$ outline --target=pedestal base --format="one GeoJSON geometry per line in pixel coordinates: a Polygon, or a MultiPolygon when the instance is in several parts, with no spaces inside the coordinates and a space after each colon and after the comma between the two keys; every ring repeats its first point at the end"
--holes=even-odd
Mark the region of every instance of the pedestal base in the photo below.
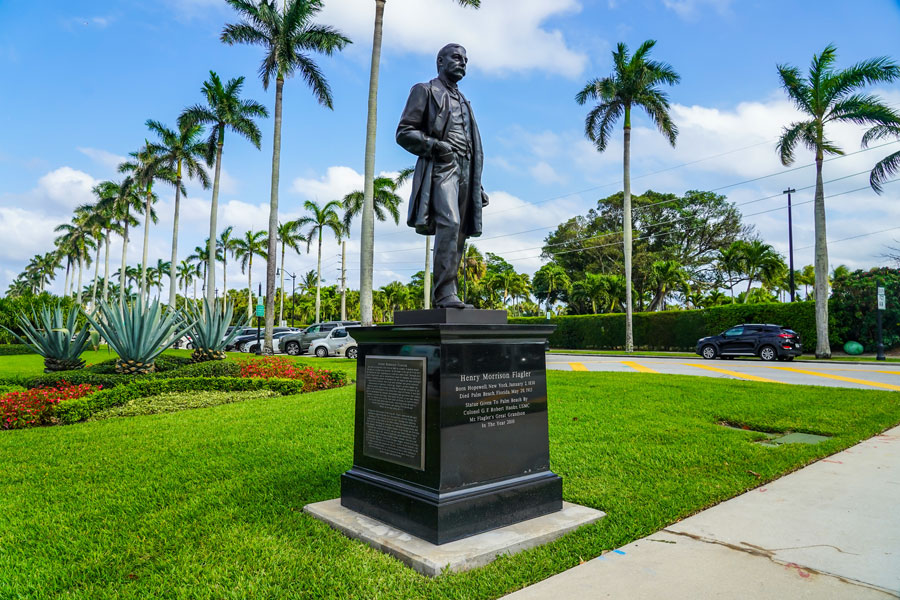
{"type": "Polygon", "coordinates": [[[598,510],[565,502],[560,511],[439,546],[410,535],[401,530],[341,506],[338,499],[306,505],[304,511],[354,539],[358,539],[378,550],[394,556],[421,574],[434,577],[446,571],[459,572],[487,565],[501,555],[513,554],[548,543],[580,527],[599,521],[606,515],[598,510]]]}
{"type": "Polygon", "coordinates": [[[562,478],[548,471],[442,493],[355,467],[341,476],[341,504],[345,507],[380,520],[434,544],[443,544],[557,511],[562,508],[562,478]]]}

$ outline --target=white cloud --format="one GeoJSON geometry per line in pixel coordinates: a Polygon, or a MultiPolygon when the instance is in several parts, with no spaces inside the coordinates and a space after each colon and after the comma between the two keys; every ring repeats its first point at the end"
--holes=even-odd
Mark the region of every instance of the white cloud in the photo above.
{"type": "Polygon", "coordinates": [[[115,171],[120,164],[129,160],[128,157],[117,155],[111,152],[105,150],[86,147],[78,147],[77,150],[90,158],[99,165],[115,171]]]}
{"type": "Polygon", "coordinates": [[[296,178],[293,182],[291,187],[292,191],[299,194],[305,199],[317,201],[323,203],[332,200],[339,200],[349,193],[363,188],[363,175],[346,166],[334,166],[328,168],[326,174],[319,178],[296,178]]]}
{"type": "Polygon", "coordinates": [[[42,212],[16,207],[0,207],[0,239],[4,240],[0,247],[0,262],[4,263],[26,261],[36,254],[46,252],[52,249],[54,239],[58,234],[53,231],[58,222],[52,219],[42,212]]]}
{"type": "Polygon", "coordinates": [[[541,161],[531,167],[530,172],[535,179],[542,184],[565,183],[566,179],[559,175],[553,167],[548,163],[544,161],[541,161]]]}
{"type": "Polygon", "coordinates": [[[697,18],[699,14],[705,10],[710,9],[720,15],[723,15],[728,13],[734,0],[662,0],[665,7],[671,9],[683,19],[693,19],[697,18]]]}
{"type": "MultiPolygon", "coordinates": [[[[461,7],[446,0],[390,0],[385,8],[383,45],[388,49],[436,56],[438,50],[446,43],[457,42],[466,46],[472,68],[491,73],[538,70],[574,78],[581,74],[587,63],[587,55],[569,47],[561,31],[546,27],[545,22],[551,18],[580,12],[582,3],[578,0],[492,0],[476,10],[461,7]]],[[[335,26],[361,45],[371,40],[374,17],[374,2],[366,2],[363,10],[359,0],[330,0],[317,21],[335,26]]]]}
{"type": "Polygon", "coordinates": [[[49,206],[66,209],[73,209],[79,205],[95,201],[91,190],[99,181],[86,173],[66,166],[54,170],[41,177],[38,182],[38,187],[28,194],[37,201],[34,205],[45,208],[49,206]]]}

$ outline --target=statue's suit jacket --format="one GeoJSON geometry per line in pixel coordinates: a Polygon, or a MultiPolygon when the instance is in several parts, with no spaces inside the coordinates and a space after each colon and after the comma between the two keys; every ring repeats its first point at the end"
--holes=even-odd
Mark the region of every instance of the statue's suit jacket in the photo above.
{"type": "MultiPolygon", "coordinates": [[[[407,224],[422,235],[434,235],[436,227],[433,216],[436,209],[440,211],[440,203],[447,201],[439,194],[433,193],[433,148],[436,141],[446,141],[446,133],[450,118],[450,95],[445,85],[438,77],[429,82],[415,85],[412,89],[396,133],[397,142],[405,149],[419,157],[416,164],[408,215],[407,224]]],[[[470,193],[467,223],[461,223],[461,230],[466,236],[476,237],[482,234],[482,189],[483,149],[479,131],[469,101],[460,92],[460,97],[469,110],[471,126],[472,145],[470,193]]]]}

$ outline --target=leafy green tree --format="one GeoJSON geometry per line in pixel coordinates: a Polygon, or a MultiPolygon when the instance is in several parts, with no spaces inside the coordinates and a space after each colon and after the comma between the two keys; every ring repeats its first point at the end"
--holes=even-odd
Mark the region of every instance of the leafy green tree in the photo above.
{"type": "Polygon", "coordinates": [[[888,82],[900,77],[900,67],[885,56],[859,62],[846,69],[835,69],[836,47],[829,45],[818,55],[814,56],[806,79],[796,66],[778,65],[778,73],[783,87],[791,102],[808,118],[785,126],[776,148],[785,167],[794,163],[796,146],[800,144],[815,154],[816,175],[814,207],[815,249],[815,285],[817,342],[816,353],[817,358],[830,358],[828,311],[828,258],[824,186],[822,173],[825,155],[841,155],[845,153],[826,135],[826,126],[832,123],[848,123],[871,126],[876,129],[897,124],[900,120],[898,114],[874,95],[859,93],[863,87],[880,82],[888,82]]]}
{"type": "Polygon", "coordinates": [[[274,323],[274,297],[275,293],[278,216],[278,194],[280,167],[283,90],[285,79],[298,73],[311,89],[318,102],[329,109],[334,108],[331,91],[327,81],[311,55],[315,53],[331,56],[334,52],[342,50],[351,41],[331,26],[315,24],[311,21],[323,8],[323,0],[281,0],[282,11],[278,11],[278,0],[226,0],[242,18],[240,23],[226,25],[220,38],[223,42],[230,45],[241,43],[261,46],[265,53],[259,71],[264,89],[268,89],[270,83],[274,78],[276,86],[275,95],[274,128],[266,277],[266,327],[264,351],[272,354],[272,335],[274,323]]]}
{"type": "Polygon", "coordinates": [[[651,280],[653,288],[653,297],[649,304],[648,311],[665,310],[666,302],[666,296],[676,289],[687,285],[688,279],[687,275],[682,265],[674,260],[664,260],[660,261],[655,261],[651,266],[651,280]]]}
{"type": "Polygon", "coordinates": [[[158,163],[175,175],[174,181],[175,193],[173,220],[173,230],[169,278],[169,299],[168,304],[171,309],[175,308],[177,284],[176,275],[180,204],[183,187],[182,183],[185,172],[189,178],[197,180],[205,190],[210,187],[210,180],[203,163],[211,167],[211,158],[207,151],[207,145],[200,139],[203,133],[203,125],[180,123],[176,132],[157,121],[147,119],[146,126],[160,138],[160,142],[148,144],[149,149],[157,158],[158,163]]]}
{"type": "MultiPolygon", "coordinates": [[[[883,185],[892,181],[894,176],[900,171],[900,151],[896,151],[879,161],[872,170],[870,174],[870,186],[879,194],[883,193],[883,185]]],[[[895,139],[900,141],[900,123],[877,125],[866,132],[862,139],[862,147],[868,147],[871,142],[884,139],[895,139]]]]}
{"type": "Polygon", "coordinates": [[[304,208],[312,214],[297,219],[298,226],[312,225],[306,236],[308,250],[313,240],[317,236],[318,253],[317,264],[316,297],[316,309],[315,316],[316,322],[320,322],[321,294],[321,273],[323,230],[326,228],[330,229],[339,242],[344,234],[344,227],[338,212],[341,208],[341,203],[335,199],[322,206],[308,199],[304,204],[304,208]]]}
{"type": "MultiPolygon", "coordinates": [[[[248,140],[259,150],[262,136],[255,119],[268,118],[268,111],[263,105],[255,101],[241,98],[240,94],[244,81],[244,77],[232,78],[224,86],[216,72],[210,71],[210,78],[202,85],[202,92],[206,100],[206,105],[199,104],[186,108],[179,117],[179,127],[188,127],[199,124],[212,126],[207,142],[207,160],[214,155],[215,169],[213,183],[207,256],[215,255],[217,228],[218,200],[223,150],[226,129],[248,140]]],[[[215,261],[207,261],[206,284],[206,298],[211,307],[215,302],[215,261]]]]}
{"type": "Polygon", "coordinates": [[[661,84],[674,85],[680,81],[680,77],[671,66],[665,63],[649,60],[649,54],[656,42],[652,40],[646,40],[631,57],[626,45],[620,42],[613,53],[614,73],[604,78],[591,80],[575,97],[580,106],[594,100],[600,101],[587,115],[585,123],[585,135],[595,144],[598,151],[602,152],[607,148],[616,120],[623,118],[624,140],[623,171],[624,197],[624,251],[626,294],[626,333],[625,352],[633,352],[632,295],[632,218],[630,168],[631,112],[634,107],[642,108],[673,147],[678,131],[669,114],[669,102],[667,94],[658,88],[661,84]]]}
{"type": "Polygon", "coordinates": [[[248,277],[247,312],[249,318],[253,318],[252,268],[253,256],[259,256],[266,259],[267,253],[266,232],[260,231],[254,232],[249,230],[245,233],[243,238],[237,238],[234,242],[234,254],[237,259],[241,261],[241,269],[242,273],[246,272],[248,277]]]}
{"type": "MultiPolygon", "coordinates": [[[[360,318],[363,326],[373,325],[374,225],[374,194],[377,116],[377,100],[385,0],[375,0],[375,16],[372,55],[369,86],[367,122],[364,165],[364,197],[360,241],[361,245],[360,268],[360,318]]],[[[481,0],[456,0],[459,5],[480,8],[481,0]]]]}

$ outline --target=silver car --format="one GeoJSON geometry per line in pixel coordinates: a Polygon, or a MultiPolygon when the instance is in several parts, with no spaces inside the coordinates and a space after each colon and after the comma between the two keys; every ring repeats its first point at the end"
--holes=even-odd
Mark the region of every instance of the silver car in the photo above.
{"type": "Polygon", "coordinates": [[[351,357],[349,351],[346,355],[350,358],[355,358],[355,352],[356,342],[348,332],[348,328],[340,327],[332,329],[325,337],[314,340],[310,346],[310,352],[318,357],[337,356],[343,348],[347,346],[352,345],[354,349],[353,356],[351,357]]]}

